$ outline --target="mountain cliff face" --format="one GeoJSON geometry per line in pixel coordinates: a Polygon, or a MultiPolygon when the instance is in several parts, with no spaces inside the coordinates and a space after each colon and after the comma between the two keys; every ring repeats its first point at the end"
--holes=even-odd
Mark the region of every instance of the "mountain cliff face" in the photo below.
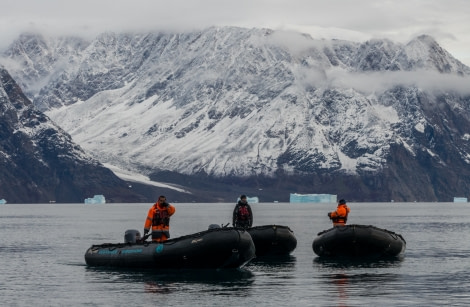
{"type": "Polygon", "coordinates": [[[71,37],[47,38],[37,35],[23,35],[5,52],[2,62],[19,82],[36,107],[47,114],[79,144],[101,162],[146,174],[157,181],[178,183],[211,193],[220,192],[214,199],[231,200],[239,193],[258,195],[262,201],[288,201],[289,192],[310,193],[330,193],[356,201],[451,201],[453,196],[470,196],[470,91],[468,87],[470,70],[438,45],[431,37],[423,35],[403,45],[386,40],[373,40],[363,43],[317,40],[299,33],[237,28],[210,28],[202,32],[180,33],[105,33],[91,41],[71,37]]]}
{"type": "Polygon", "coordinates": [[[6,70],[0,66],[0,197],[5,199],[10,203],[31,203],[55,201],[60,202],[83,202],[85,198],[91,197],[95,194],[104,194],[109,202],[136,201],[143,201],[145,197],[129,189],[128,184],[114,175],[111,171],[105,168],[97,161],[87,154],[77,145],[72,142],[71,138],[67,133],[57,126],[45,115],[34,108],[32,104],[6,70]]]}

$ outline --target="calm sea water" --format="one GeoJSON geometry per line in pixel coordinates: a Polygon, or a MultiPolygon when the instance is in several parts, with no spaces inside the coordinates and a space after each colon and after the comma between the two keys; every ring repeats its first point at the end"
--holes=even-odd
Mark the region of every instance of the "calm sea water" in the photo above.
{"type": "MultiPolygon", "coordinates": [[[[297,238],[298,246],[289,258],[251,261],[243,270],[202,271],[167,271],[163,272],[99,269],[86,267],[83,254],[91,244],[123,242],[125,229],[137,229],[142,232],[147,211],[152,204],[107,204],[103,205],[57,204],[0,205],[0,294],[1,306],[266,306],[470,306],[470,204],[454,203],[350,203],[351,211],[348,223],[372,225],[402,234],[408,244],[403,258],[393,261],[379,261],[370,263],[322,261],[313,253],[312,242],[318,232],[330,228],[327,212],[335,208],[335,204],[261,204],[252,204],[255,225],[277,224],[290,226],[297,238]]],[[[171,221],[171,236],[175,237],[205,230],[209,224],[225,224],[231,221],[231,215],[234,204],[176,204],[176,212],[171,221]]]]}

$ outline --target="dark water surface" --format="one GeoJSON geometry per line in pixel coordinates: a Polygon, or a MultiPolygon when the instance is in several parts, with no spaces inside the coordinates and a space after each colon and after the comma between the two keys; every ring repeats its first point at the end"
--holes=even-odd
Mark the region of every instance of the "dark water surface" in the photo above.
{"type": "MultiPolygon", "coordinates": [[[[125,229],[137,229],[142,232],[147,211],[152,204],[107,204],[103,205],[57,204],[0,205],[0,305],[6,306],[272,306],[470,306],[470,203],[350,203],[351,211],[348,223],[372,225],[399,233],[407,240],[407,248],[403,257],[397,260],[369,262],[341,262],[321,260],[313,253],[312,243],[317,233],[331,227],[327,213],[335,208],[336,204],[304,204],[262,203],[252,205],[254,216],[254,226],[270,224],[288,225],[294,232],[298,241],[297,249],[289,257],[266,260],[256,259],[241,270],[210,271],[205,270],[152,272],[148,271],[98,269],[87,267],[84,260],[84,252],[92,244],[123,242],[125,229]]],[[[225,224],[230,222],[234,204],[176,204],[176,212],[171,221],[171,236],[176,237],[204,230],[211,224],[225,224]]]]}

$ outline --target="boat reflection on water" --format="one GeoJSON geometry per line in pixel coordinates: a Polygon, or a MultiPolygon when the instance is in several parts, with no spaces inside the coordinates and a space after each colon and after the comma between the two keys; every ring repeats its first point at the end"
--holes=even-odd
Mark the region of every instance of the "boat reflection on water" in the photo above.
{"type": "Polygon", "coordinates": [[[330,277],[330,280],[332,284],[336,287],[336,290],[338,294],[337,299],[337,306],[341,307],[345,307],[349,305],[348,302],[348,297],[347,292],[349,281],[349,276],[345,274],[341,273],[339,274],[335,274],[330,277]]]}
{"type": "Polygon", "coordinates": [[[249,289],[254,281],[254,274],[250,271],[244,268],[234,269],[221,269],[217,270],[209,269],[170,269],[166,270],[152,271],[141,269],[137,270],[133,269],[120,269],[120,270],[98,267],[86,267],[87,274],[91,274],[90,279],[94,279],[107,280],[111,282],[130,283],[139,289],[143,286],[144,293],[158,293],[162,294],[171,293],[179,293],[194,286],[196,284],[200,284],[202,288],[209,287],[213,290],[215,286],[220,292],[227,288],[231,291],[234,289],[249,289]]]}
{"type": "Polygon", "coordinates": [[[363,292],[363,296],[378,295],[391,284],[396,283],[399,275],[390,272],[388,268],[395,268],[401,266],[403,259],[402,257],[394,257],[387,259],[382,259],[370,260],[327,258],[318,257],[313,260],[313,267],[319,274],[320,279],[324,280],[326,288],[325,291],[328,292],[332,300],[332,305],[341,307],[346,306],[351,306],[350,297],[354,297],[363,292]]]}
{"type": "Polygon", "coordinates": [[[348,268],[385,268],[396,267],[400,266],[404,259],[404,256],[395,256],[397,257],[377,258],[365,258],[336,257],[332,258],[316,257],[313,260],[314,268],[318,268],[324,270],[325,268],[329,269],[348,268]]]}
{"type": "Polygon", "coordinates": [[[278,272],[283,271],[291,271],[295,268],[296,260],[296,256],[290,255],[275,255],[265,256],[258,258],[254,258],[251,262],[247,264],[246,268],[255,271],[261,270],[262,271],[270,270],[278,272]]]}
{"type": "Polygon", "coordinates": [[[147,276],[143,279],[144,286],[147,293],[156,293],[179,292],[184,291],[185,287],[188,290],[194,286],[194,284],[200,284],[200,288],[210,288],[212,291],[221,293],[227,291],[242,291],[246,292],[251,286],[254,281],[254,274],[246,269],[228,269],[224,270],[190,270],[169,272],[165,274],[155,274],[147,276]]]}
{"type": "MultiPolygon", "coordinates": [[[[266,257],[256,258],[249,263],[246,268],[253,272],[256,276],[256,280],[269,280],[270,288],[264,290],[268,292],[272,291],[272,287],[285,285],[286,280],[295,280],[296,278],[295,272],[296,268],[297,260],[295,256],[289,255],[278,255],[276,256],[270,256],[266,257]]],[[[276,295],[275,291],[271,295],[276,295]]]]}

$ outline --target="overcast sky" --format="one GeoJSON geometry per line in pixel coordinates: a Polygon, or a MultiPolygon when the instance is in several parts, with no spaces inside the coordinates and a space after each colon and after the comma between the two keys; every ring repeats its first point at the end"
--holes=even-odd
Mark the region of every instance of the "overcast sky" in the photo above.
{"type": "Polygon", "coordinates": [[[95,35],[104,31],[147,30],[178,30],[199,29],[211,26],[220,26],[265,27],[273,29],[294,29],[311,34],[315,38],[336,38],[357,41],[363,41],[373,38],[388,38],[394,41],[405,43],[417,35],[428,34],[434,37],[440,45],[465,64],[470,66],[470,0],[225,0],[51,0],[0,0],[0,48],[4,48],[21,32],[35,30],[51,33],[66,34],[95,35]]]}

